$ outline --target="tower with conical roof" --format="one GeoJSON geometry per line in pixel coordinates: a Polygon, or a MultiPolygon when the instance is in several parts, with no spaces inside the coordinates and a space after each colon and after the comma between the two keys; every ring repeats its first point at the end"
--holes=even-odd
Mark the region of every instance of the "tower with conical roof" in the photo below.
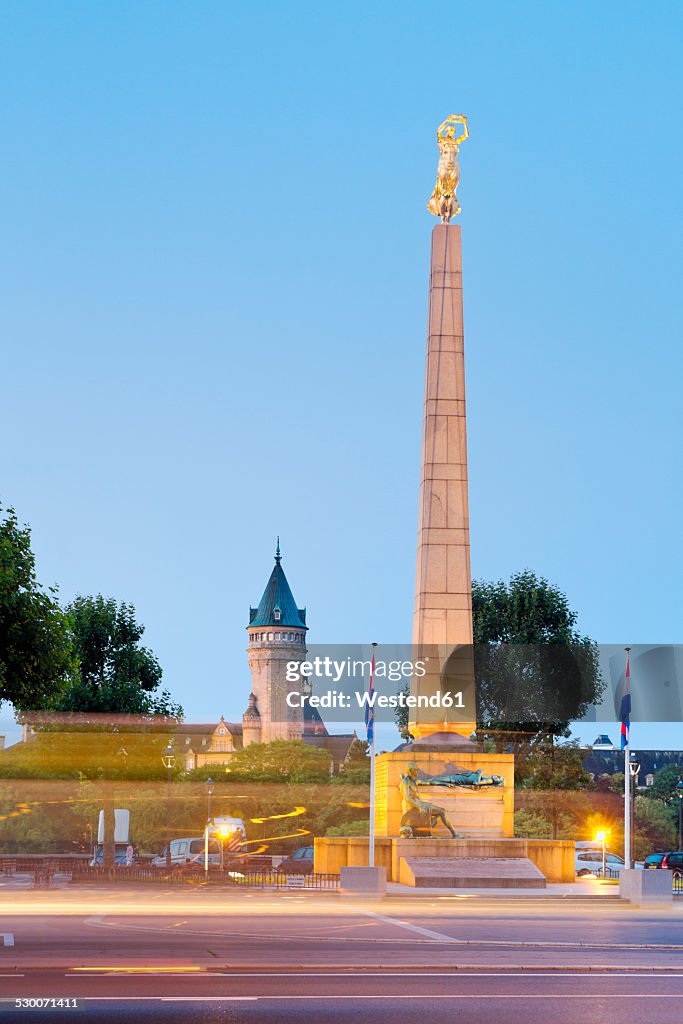
{"type": "Polygon", "coordinates": [[[281,564],[282,558],[278,539],[275,556],[275,564],[257,608],[251,608],[248,627],[248,656],[252,679],[252,692],[243,719],[243,741],[245,746],[253,742],[268,742],[279,739],[301,739],[304,732],[304,716],[302,710],[289,707],[286,699],[289,692],[301,692],[301,683],[287,681],[287,663],[304,661],[306,654],[306,609],[298,607],[281,564]]]}

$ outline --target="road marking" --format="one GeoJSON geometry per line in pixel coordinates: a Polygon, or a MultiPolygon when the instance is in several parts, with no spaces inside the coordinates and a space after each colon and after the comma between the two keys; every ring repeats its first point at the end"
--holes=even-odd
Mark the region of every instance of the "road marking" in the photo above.
{"type": "Polygon", "coordinates": [[[1,933],[3,938],[3,945],[7,947],[8,946],[14,946],[14,937],[13,933],[1,933]]]}
{"type": "MultiPolygon", "coordinates": [[[[285,980],[304,977],[318,978],[327,977],[342,979],[361,979],[379,977],[389,979],[400,977],[430,978],[434,977],[446,980],[454,980],[462,978],[505,977],[512,980],[544,977],[558,979],[558,971],[567,971],[567,980],[573,981],[578,976],[588,979],[595,978],[609,978],[613,980],[629,980],[636,978],[651,980],[666,980],[683,978],[683,973],[671,973],[678,969],[662,967],[640,968],[635,971],[628,967],[619,967],[612,970],[601,968],[598,972],[586,967],[562,967],[549,970],[533,966],[528,967],[484,968],[473,970],[470,964],[465,968],[445,967],[441,970],[427,971],[391,968],[375,971],[360,969],[341,968],[337,970],[308,972],[300,970],[235,972],[230,970],[206,972],[199,974],[179,974],[172,977],[191,977],[195,979],[213,977],[258,979],[274,977],[285,980]]],[[[94,966],[89,973],[80,972],[79,977],[104,977],[136,973],[131,971],[119,972],[114,969],[98,971],[94,966]]],[[[25,975],[7,974],[0,977],[17,977],[25,975]]],[[[72,968],[63,977],[73,977],[72,968]]],[[[152,972],[146,971],[143,976],[155,976],[152,972]]],[[[161,976],[167,976],[157,972],[161,976]]]]}
{"type": "MultiPolygon", "coordinates": [[[[148,969],[137,971],[129,969],[121,970],[104,968],[100,970],[93,968],[92,971],[86,972],[81,971],[78,976],[81,977],[95,977],[99,978],[118,977],[172,977],[174,981],[177,978],[191,978],[195,979],[209,977],[225,977],[225,972],[208,972],[200,974],[194,973],[174,973],[170,976],[168,972],[158,971],[152,971],[148,969]]],[[[64,977],[73,978],[73,972],[64,973],[64,977]]]]}
{"type": "MultiPolygon", "coordinates": [[[[519,948],[545,949],[554,948],[586,950],[590,949],[679,951],[683,949],[683,944],[631,944],[603,942],[578,942],[477,939],[461,939],[436,932],[390,917],[362,909],[360,913],[423,935],[425,944],[441,943],[460,946],[489,946],[519,948]]],[[[105,921],[106,914],[86,917],[83,922],[91,927],[149,932],[159,935],[168,934],[181,934],[207,936],[217,939],[247,938],[252,939],[282,939],[282,933],[265,933],[232,930],[228,933],[209,929],[162,928],[105,921]]],[[[390,944],[415,943],[415,939],[391,938],[376,938],[368,936],[316,935],[296,935],[299,941],[390,944]]]]}
{"type": "Polygon", "coordinates": [[[211,1002],[253,1001],[328,1000],[332,1001],[345,1000],[446,1000],[497,1000],[502,1001],[510,999],[524,1000],[573,999],[595,1000],[598,995],[611,999],[676,999],[683,1000],[683,995],[646,993],[600,994],[558,994],[554,993],[514,994],[469,993],[455,995],[427,993],[413,994],[342,995],[338,994],[300,995],[220,996],[88,996],[83,998],[86,1003],[95,1003],[105,1001],[127,1001],[136,1002],[157,1001],[190,1002],[194,1003],[211,1002]]]}
{"type": "Polygon", "coordinates": [[[450,944],[457,942],[453,937],[437,932],[394,918],[390,917],[368,910],[363,910],[361,913],[385,923],[394,925],[424,936],[432,940],[450,944]]]}

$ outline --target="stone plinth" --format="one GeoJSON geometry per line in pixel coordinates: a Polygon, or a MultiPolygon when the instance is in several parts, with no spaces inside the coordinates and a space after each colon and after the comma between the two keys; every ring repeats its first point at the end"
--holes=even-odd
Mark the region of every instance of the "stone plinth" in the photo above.
{"type": "MultiPolygon", "coordinates": [[[[511,837],[514,833],[514,755],[483,753],[476,751],[412,752],[408,750],[381,754],[376,758],[375,830],[378,837],[399,835],[403,813],[399,788],[401,777],[406,772],[408,764],[413,760],[429,777],[443,773],[449,764],[470,770],[482,769],[487,776],[495,774],[503,776],[504,786],[471,789],[431,786],[420,786],[420,795],[427,801],[443,807],[456,832],[464,836],[479,837],[511,837]]],[[[443,825],[437,825],[437,835],[446,837],[448,833],[443,825]]]]}
{"type": "MultiPolygon", "coordinates": [[[[400,859],[427,858],[447,859],[468,858],[479,860],[487,858],[528,858],[549,882],[566,883],[575,882],[575,850],[573,841],[564,840],[506,839],[407,839],[380,837],[375,841],[375,864],[386,867],[388,881],[400,881],[400,859]]],[[[315,872],[338,874],[344,865],[364,866],[368,864],[368,837],[323,837],[314,839],[315,872]]]]}
{"type": "MultiPolygon", "coordinates": [[[[426,366],[413,635],[414,646],[443,645],[441,662],[446,662],[454,645],[471,645],[473,639],[470,558],[463,317],[461,231],[458,224],[439,224],[432,231],[426,366]]],[[[440,728],[443,718],[428,709],[411,710],[410,732],[418,737],[440,728]]],[[[476,716],[473,702],[468,697],[466,710],[449,715],[449,722],[455,730],[467,736],[474,730],[476,716]]],[[[470,655],[459,668],[465,690],[473,695],[473,675],[470,655]]],[[[438,673],[434,673],[431,685],[438,686],[438,673]]]]}
{"type": "Polygon", "coordinates": [[[387,873],[385,867],[381,866],[368,867],[362,866],[342,866],[340,870],[340,887],[343,894],[371,896],[380,896],[386,894],[387,873]]]}
{"type": "Polygon", "coordinates": [[[528,858],[516,858],[492,857],[483,859],[461,858],[445,858],[401,857],[399,864],[399,881],[404,884],[424,888],[546,888],[546,878],[528,858]]]}
{"type": "Polygon", "coordinates": [[[636,904],[672,904],[673,898],[673,892],[672,873],[667,870],[622,869],[619,874],[619,893],[621,898],[636,904]]]}

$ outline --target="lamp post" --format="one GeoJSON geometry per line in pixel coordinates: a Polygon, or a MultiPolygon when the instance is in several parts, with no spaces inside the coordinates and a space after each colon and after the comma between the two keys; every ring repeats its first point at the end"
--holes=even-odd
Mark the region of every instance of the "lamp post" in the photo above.
{"type": "Polygon", "coordinates": [[[608,833],[604,830],[596,832],[595,840],[601,843],[602,847],[602,876],[604,879],[606,872],[606,844],[608,833]]]}
{"type": "Polygon", "coordinates": [[[175,756],[171,742],[170,740],[168,745],[162,756],[162,761],[167,770],[167,810],[166,817],[167,833],[166,856],[166,868],[170,871],[171,865],[170,832],[171,802],[172,786],[172,772],[175,761],[175,756]]]}
{"type": "Polygon", "coordinates": [[[678,848],[679,850],[683,849],[683,781],[680,778],[676,786],[676,794],[679,800],[678,831],[678,848]]]}
{"type": "Polygon", "coordinates": [[[224,843],[225,837],[229,835],[229,831],[226,825],[222,825],[220,829],[220,867],[222,872],[224,869],[224,843]]]}
{"type": "Polygon", "coordinates": [[[206,781],[205,785],[207,796],[207,821],[204,836],[204,853],[205,875],[208,879],[209,855],[209,846],[211,819],[211,800],[214,790],[214,781],[210,776],[206,781]]]}
{"type": "Polygon", "coordinates": [[[634,868],[635,864],[634,849],[635,825],[635,805],[638,777],[641,765],[636,753],[631,753],[629,763],[629,771],[632,782],[630,789],[631,805],[631,820],[630,841],[629,858],[627,868],[634,868]]]}
{"type": "Polygon", "coordinates": [[[207,821],[211,821],[211,798],[214,792],[214,781],[210,776],[206,781],[205,785],[207,796],[207,821]]]}

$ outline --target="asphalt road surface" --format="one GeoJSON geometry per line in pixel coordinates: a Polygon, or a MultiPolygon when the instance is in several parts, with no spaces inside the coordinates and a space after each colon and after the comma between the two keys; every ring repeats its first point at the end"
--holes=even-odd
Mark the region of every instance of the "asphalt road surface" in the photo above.
{"type": "Polygon", "coordinates": [[[0,1019],[85,1021],[310,1022],[412,1022],[421,1014],[433,1022],[467,1020],[467,1024],[597,1023],[627,1015],[630,1024],[677,1020],[683,1012],[683,906],[655,912],[634,910],[623,904],[502,903],[453,897],[384,901],[372,904],[348,902],[335,894],[175,891],[142,888],[40,892],[15,888],[0,893],[0,1011],[0,1019]],[[17,1007],[16,999],[78,999],[79,1007],[17,1007]]]}

